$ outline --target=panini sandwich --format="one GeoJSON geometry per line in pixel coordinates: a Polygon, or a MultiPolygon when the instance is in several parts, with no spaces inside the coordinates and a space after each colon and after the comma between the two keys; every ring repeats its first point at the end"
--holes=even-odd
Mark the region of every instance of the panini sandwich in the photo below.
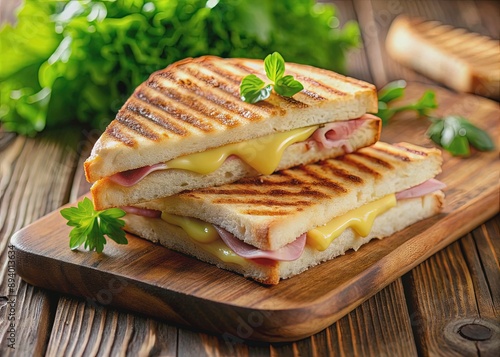
{"type": "Polygon", "coordinates": [[[314,266],[344,253],[350,249],[357,249],[372,239],[386,237],[418,221],[438,213],[442,208],[444,195],[441,189],[445,186],[434,178],[441,170],[441,151],[403,143],[394,145],[378,142],[373,145],[343,156],[283,170],[271,175],[245,178],[233,183],[186,192],[126,208],[126,231],[228,270],[241,274],[264,284],[278,284],[280,280],[292,277],[314,266]]]}
{"type": "Polygon", "coordinates": [[[84,166],[87,180],[93,184],[91,190],[96,210],[129,205],[172,195],[182,191],[217,186],[243,178],[264,174],[341,155],[375,143],[380,135],[380,119],[368,114],[377,111],[377,93],[373,85],[325,70],[287,62],[285,71],[302,82],[305,88],[291,99],[272,93],[267,100],[254,104],[246,103],[240,99],[239,86],[243,77],[252,73],[265,80],[263,60],[229,59],[207,56],[201,58],[184,60],[155,73],[136,89],[98,140],[84,166]]]}

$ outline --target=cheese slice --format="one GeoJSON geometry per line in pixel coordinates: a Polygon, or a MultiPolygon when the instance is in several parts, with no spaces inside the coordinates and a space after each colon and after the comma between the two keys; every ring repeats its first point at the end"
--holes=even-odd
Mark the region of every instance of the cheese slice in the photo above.
{"type": "MultiPolygon", "coordinates": [[[[307,234],[307,240],[306,244],[312,248],[321,251],[326,250],[333,240],[342,234],[347,228],[351,228],[358,234],[363,237],[367,236],[370,232],[375,218],[396,205],[396,199],[395,194],[389,194],[383,198],[364,205],[332,220],[323,226],[310,230],[307,234]]],[[[214,228],[211,224],[195,218],[175,215],[163,212],[161,216],[163,220],[169,223],[180,227],[186,231],[186,232],[200,248],[210,253],[222,261],[234,263],[241,265],[246,264],[246,259],[239,256],[222,241],[214,228]]]]}
{"type": "Polygon", "coordinates": [[[319,125],[309,127],[296,129],[238,143],[229,144],[202,152],[186,155],[169,161],[165,163],[167,169],[182,169],[192,171],[201,174],[208,174],[218,169],[230,155],[234,155],[238,157],[257,171],[264,175],[273,173],[278,165],[286,148],[295,143],[304,141],[310,137],[316,130],[319,125]]]}
{"type": "Polygon", "coordinates": [[[306,243],[315,249],[322,251],[326,250],[334,239],[341,235],[344,230],[350,227],[360,236],[365,237],[369,234],[372,228],[375,218],[396,205],[396,199],[395,194],[391,194],[380,199],[364,205],[332,220],[323,226],[313,229],[307,232],[307,239],[306,243]]]}

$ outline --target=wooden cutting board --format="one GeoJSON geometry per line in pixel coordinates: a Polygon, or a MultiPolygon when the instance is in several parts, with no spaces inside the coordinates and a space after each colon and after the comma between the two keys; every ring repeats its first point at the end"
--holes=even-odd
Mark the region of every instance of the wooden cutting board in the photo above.
{"type": "MultiPolygon", "coordinates": [[[[442,214],[420,222],[388,238],[373,241],[356,252],[350,252],[272,287],[267,287],[130,235],[128,245],[122,246],[109,242],[103,254],[81,250],[71,251],[68,247],[70,227],[66,225],[58,210],[16,233],[11,240],[16,249],[16,262],[18,274],[30,284],[64,293],[85,297],[91,303],[116,307],[167,320],[174,323],[219,334],[229,342],[245,340],[288,341],[304,338],[322,330],[346,314],[393,281],[499,211],[500,133],[499,125],[500,111],[496,102],[469,95],[458,95],[435,87],[440,106],[437,115],[461,114],[489,132],[496,142],[497,151],[485,153],[474,152],[469,158],[455,158],[444,152],[443,172],[438,178],[447,184],[445,209],[442,214]]],[[[425,146],[434,146],[424,135],[430,122],[409,113],[400,116],[383,129],[383,140],[389,142],[407,141],[425,146]]],[[[415,100],[429,87],[419,84],[411,84],[407,91],[406,100],[415,100]]]]}

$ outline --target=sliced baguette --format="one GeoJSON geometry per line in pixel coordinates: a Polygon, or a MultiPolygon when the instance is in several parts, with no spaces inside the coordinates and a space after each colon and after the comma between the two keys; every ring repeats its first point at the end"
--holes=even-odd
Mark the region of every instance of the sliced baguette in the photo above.
{"type": "MultiPolygon", "coordinates": [[[[249,260],[243,265],[223,262],[215,256],[200,248],[201,243],[196,243],[180,228],[170,224],[158,218],[151,218],[130,214],[124,216],[127,223],[125,229],[129,232],[151,241],[162,245],[173,250],[195,257],[201,260],[215,265],[220,268],[235,272],[265,284],[278,284],[281,279],[286,279],[301,273],[306,270],[321,263],[343,254],[350,249],[358,250],[362,245],[367,243],[374,238],[383,238],[403,229],[408,226],[438,213],[442,209],[444,196],[441,190],[422,197],[397,201],[397,206],[390,209],[375,219],[371,232],[367,237],[361,237],[350,228],[346,229],[340,236],[336,238],[326,250],[319,251],[307,246],[301,257],[294,261],[278,262],[271,266],[261,265],[249,260]]],[[[368,245],[365,249],[371,249],[368,245]]]]}

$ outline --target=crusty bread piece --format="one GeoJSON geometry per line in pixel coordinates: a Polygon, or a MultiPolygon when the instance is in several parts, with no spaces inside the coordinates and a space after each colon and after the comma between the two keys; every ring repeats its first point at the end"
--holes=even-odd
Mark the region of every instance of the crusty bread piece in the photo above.
{"type": "MultiPolygon", "coordinates": [[[[185,170],[172,169],[153,172],[138,183],[130,187],[125,187],[115,183],[108,178],[97,181],[91,188],[95,209],[100,210],[111,207],[127,206],[172,195],[183,191],[216,186],[233,182],[245,177],[257,176],[259,173],[239,158],[233,156],[232,160],[227,160],[219,169],[209,174],[204,175],[185,170]]],[[[292,144],[284,151],[278,170],[339,156],[345,154],[344,148],[336,148],[328,149],[324,148],[314,140],[292,144]]],[[[354,150],[374,144],[379,138],[382,122],[378,119],[367,119],[349,139],[350,146],[354,150]]]]}
{"type": "Polygon", "coordinates": [[[499,99],[500,93],[500,47],[498,41],[460,28],[455,28],[436,21],[427,21],[417,18],[410,18],[403,15],[394,20],[388,33],[386,41],[386,47],[390,56],[405,65],[457,91],[474,93],[499,99]]]}
{"type": "MultiPolygon", "coordinates": [[[[261,265],[246,259],[247,264],[241,265],[230,263],[225,263],[209,253],[199,248],[199,244],[195,243],[181,228],[170,224],[158,218],[148,218],[128,213],[125,217],[127,223],[126,230],[141,237],[160,244],[174,250],[197,258],[201,260],[215,265],[220,268],[235,272],[265,284],[278,284],[281,279],[287,279],[323,262],[343,254],[350,249],[358,250],[360,246],[375,238],[383,238],[403,229],[408,226],[438,213],[443,205],[444,196],[441,190],[422,197],[397,201],[397,206],[390,209],[375,219],[371,232],[367,237],[362,237],[349,228],[333,241],[331,245],[324,251],[319,251],[307,245],[301,257],[294,261],[278,262],[271,266],[261,265]]],[[[368,245],[365,249],[371,249],[368,245]]]]}
{"type": "Polygon", "coordinates": [[[180,156],[275,133],[338,120],[354,119],[368,112],[377,112],[377,92],[373,85],[329,71],[309,66],[290,63],[286,64],[286,74],[294,75],[304,86],[304,90],[290,98],[282,97],[274,93],[267,100],[252,104],[240,100],[239,87],[242,78],[249,74],[255,74],[267,82],[263,61],[247,59],[225,59],[209,56],[183,60],[153,74],[136,89],[98,140],[84,166],[88,181],[93,182],[119,172],[167,161],[180,156]]]}
{"type": "Polygon", "coordinates": [[[433,148],[429,149],[406,143],[391,145],[380,141],[375,144],[338,158],[284,170],[271,175],[243,179],[234,183],[187,192],[153,201],[146,202],[138,206],[169,212],[168,213],[192,217],[220,226],[245,242],[261,249],[275,250],[289,243],[304,232],[323,224],[335,217],[343,214],[350,210],[389,194],[408,189],[436,176],[441,170],[442,157],[440,150],[433,148]]]}

